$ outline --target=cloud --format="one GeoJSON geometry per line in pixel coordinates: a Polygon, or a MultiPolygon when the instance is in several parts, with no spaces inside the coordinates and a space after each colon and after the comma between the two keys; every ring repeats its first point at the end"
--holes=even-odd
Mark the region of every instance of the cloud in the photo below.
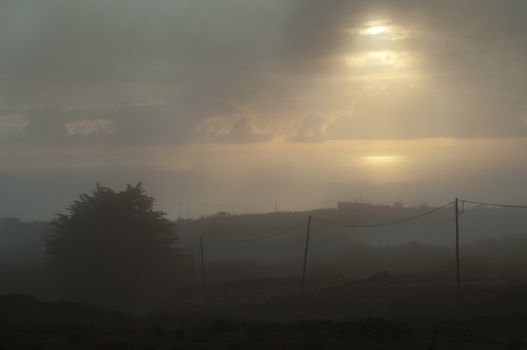
{"type": "Polygon", "coordinates": [[[520,120],[523,125],[523,126],[527,128],[527,112],[522,112],[520,115],[520,120]]]}
{"type": "Polygon", "coordinates": [[[28,124],[27,120],[21,115],[8,115],[6,116],[0,116],[0,132],[6,132],[4,133],[13,132],[19,132],[26,128],[28,124]]]}
{"type": "MultiPolygon", "coordinates": [[[[24,135],[28,122],[23,115],[15,114],[7,115],[3,115],[0,110],[0,144],[4,142],[15,142],[19,140],[24,135]]],[[[15,110],[11,112],[16,112],[15,110]]]]}
{"type": "Polygon", "coordinates": [[[79,135],[86,136],[99,133],[113,134],[115,131],[115,126],[113,122],[105,119],[99,120],[84,120],[76,122],[66,123],[65,127],[67,134],[72,135],[79,135]]]}
{"type": "MultiPolygon", "coordinates": [[[[62,2],[54,0],[9,0],[0,2],[0,43],[3,49],[0,64],[0,106],[17,106],[29,124],[24,130],[23,142],[62,142],[66,139],[63,125],[84,121],[109,120],[116,130],[110,139],[97,132],[98,141],[125,143],[192,143],[197,127],[211,118],[228,116],[229,120],[244,118],[245,114],[234,111],[228,102],[234,100],[256,112],[250,116],[261,125],[279,118],[291,122],[316,110],[325,116],[346,115],[328,132],[334,137],[379,138],[425,137],[436,134],[452,137],[475,135],[487,137],[511,137],[520,133],[514,130],[518,120],[515,103],[527,93],[527,48],[524,44],[527,28],[523,16],[527,8],[525,1],[513,0],[502,2],[488,0],[446,1],[425,0],[419,1],[271,0],[267,1],[229,0],[210,2],[153,0],[147,3],[135,0],[103,0],[62,2]],[[382,95],[378,101],[393,110],[388,116],[373,103],[363,104],[361,113],[349,114],[351,95],[370,85],[392,84],[392,91],[398,87],[392,82],[372,80],[388,73],[424,76],[430,89],[443,90],[416,97],[423,100],[405,100],[406,107],[382,95]],[[372,22],[393,30],[375,35],[360,35],[372,22]],[[458,90],[471,90],[485,101],[462,96],[458,90]],[[508,101],[486,90],[489,85],[510,97],[508,101]],[[409,122],[418,126],[415,132],[401,126],[409,122]],[[459,131],[450,116],[457,115],[459,131]],[[42,105],[68,106],[53,109],[42,105]],[[451,124],[441,126],[439,119],[451,124]]],[[[323,139],[320,135],[309,136],[307,123],[297,136],[297,140],[323,139]]],[[[252,134],[246,125],[239,125],[232,134],[252,134]]]]}
{"type": "Polygon", "coordinates": [[[247,119],[241,119],[235,122],[232,126],[228,133],[221,138],[223,143],[257,143],[262,142],[269,141],[273,138],[273,134],[269,132],[261,131],[257,130],[250,120],[246,118],[247,119]]]}
{"type": "Polygon", "coordinates": [[[298,128],[295,134],[291,139],[292,141],[301,142],[318,142],[326,140],[325,132],[326,126],[328,122],[327,118],[319,114],[312,113],[308,115],[301,120],[298,128]]]}
{"type": "Polygon", "coordinates": [[[353,112],[342,116],[327,124],[325,131],[325,139],[401,139],[445,137],[458,138],[502,138],[523,137],[527,136],[527,130],[521,127],[521,123],[519,119],[519,101],[512,100],[496,92],[481,89],[475,92],[467,91],[462,88],[448,88],[410,87],[402,85],[381,89],[374,89],[358,102],[353,112]]]}
{"type": "Polygon", "coordinates": [[[15,125],[24,131],[8,136],[0,134],[0,143],[19,143],[53,145],[79,143],[137,145],[168,144],[179,144],[193,142],[195,128],[213,116],[220,116],[224,115],[235,116],[241,113],[237,108],[225,102],[179,94],[171,96],[164,101],[140,101],[89,107],[48,106],[22,109],[18,108],[0,110],[0,125],[9,126],[11,130],[15,125]],[[92,137],[71,137],[75,135],[92,137]]]}
{"type": "Polygon", "coordinates": [[[258,143],[264,142],[272,140],[274,136],[272,132],[257,129],[250,118],[243,118],[233,121],[230,126],[226,126],[227,122],[220,120],[209,120],[199,127],[196,135],[202,142],[213,143],[231,143],[235,144],[258,143]]]}

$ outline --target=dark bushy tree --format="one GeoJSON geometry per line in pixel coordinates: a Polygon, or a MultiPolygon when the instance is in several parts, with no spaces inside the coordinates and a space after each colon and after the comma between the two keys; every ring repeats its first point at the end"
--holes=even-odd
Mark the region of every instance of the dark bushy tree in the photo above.
{"type": "Polygon", "coordinates": [[[154,210],[154,198],[146,195],[140,182],[136,187],[128,185],[124,191],[116,192],[109,188],[98,185],[91,194],[84,194],[68,208],[66,214],[59,214],[53,224],[54,232],[47,241],[48,264],[61,283],[68,297],[93,303],[122,307],[143,304],[168,296],[173,289],[179,262],[174,224],[165,217],[165,213],[154,210]]]}

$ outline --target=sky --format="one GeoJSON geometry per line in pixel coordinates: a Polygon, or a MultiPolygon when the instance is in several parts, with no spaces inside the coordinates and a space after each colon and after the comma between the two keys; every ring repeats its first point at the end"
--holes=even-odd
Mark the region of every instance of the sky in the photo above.
{"type": "Polygon", "coordinates": [[[407,205],[441,205],[457,196],[467,199],[527,204],[527,87],[526,2],[522,0],[401,0],[397,1],[291,0],[0,0],[0,217],[15,216],[27,220],[50,220],[81,194],[93,190],[97,182],[117,190],[142,180],[146,191],[157,199],[157,206],[173,218],[187,215],[187,201],[193,218],[221,211],[240,213],[282,210],[298,210],[335,206],[337,201],[364,201],[389,204],[399,201],[407,205]]]}

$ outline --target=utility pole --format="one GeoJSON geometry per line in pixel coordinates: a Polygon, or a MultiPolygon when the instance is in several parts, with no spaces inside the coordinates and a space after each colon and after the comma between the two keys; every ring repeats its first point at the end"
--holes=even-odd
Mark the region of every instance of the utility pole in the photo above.
{"type": "Polygon", "coordinates": [[[460,298],[461,294],[460,268],[459,239],[459,205],[458,203],[459,201],[457,197],[455,199],[455,203],[454,207],[455,211],[455,217],[456,239],[456,277],[457,293],[457,297],[460,298]]]}
{"type": "Polygon", "coordinates": [[[204,242],[203,237],[200,237],[201,260],[202,266],[202,272],[203,292],[203,297],[204,303],[206,306],[207,302],[207,283],[206,276],[205,263],[204,246],[204,242]]]}
{"type": "Polygon", "coordinates": [[[187,219],[190,219],[190,201],[187,201],[187,219]]]}
{"type": "Polygon", "coordinates": [[[179,208],[178,219],[182,219],[182,204],[183,203],[179,202],[179,208]]]}
{"type": "Polygon", "coordinates": [[[303,266],[302,281],[302,293],[306,292],[305,291],[305,283],[306,273],[307,261],[309,244],[310,234],[311,219],[311,215],[309,215],[308,218],[307,229],[306,236],[305,249],[303,266]]]}
{"type": "Polygon", "coordinates": [[[276,199],[275,201],[275,213],[279,212],[278,211],[278,204],[276,199]]]}
{"type": "Polygon", "coordinates": [[[192,285],[192,291],[194,295],[195,293],[195,257],[195,253],[193,248],[191,251],[191,260],[192,265],[191,266],[192,282],[191,287],[192,285]]]}

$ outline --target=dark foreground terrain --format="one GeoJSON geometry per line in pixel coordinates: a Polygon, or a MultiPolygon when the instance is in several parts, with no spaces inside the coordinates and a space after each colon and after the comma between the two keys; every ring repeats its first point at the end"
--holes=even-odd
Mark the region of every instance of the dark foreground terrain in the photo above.
{"type": "Polygon", "coordinates": [[[0,297],[0,349],[511,349],[523,349],[527,340],[527,287],[520,284],[497,283],[467,285],[463,290],[463,298],[457,299],[452,285],[434,285],[427,283],[402,282],[386,272],[362,281],[317,289],[303,294],[278,295],[260,300],[214,303],[213,295],[222,289],[211,285],[208,307],[204,307],[202,301],[192,305],[186,310],[177,303],[160,312],[145,316],[135,316],[64,301],[51,303],[40,301],[30,296],[8,295],[0,297]]]}

